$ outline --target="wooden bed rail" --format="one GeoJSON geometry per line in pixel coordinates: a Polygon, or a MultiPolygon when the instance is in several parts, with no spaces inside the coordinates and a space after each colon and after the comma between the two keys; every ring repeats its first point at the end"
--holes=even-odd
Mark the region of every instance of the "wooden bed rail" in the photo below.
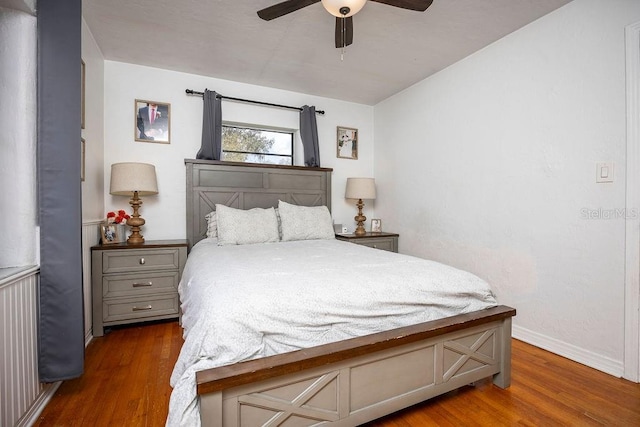
{"type": "Polygon", "coordinates": [[[503,320],[515,316],[517,310],[503,305],[483,310],[454,316],[346,340],[291,352],[196,372],[197,390],[199,395],[215,392],[321,366],[392,348],[480,325],[503,320]]]}

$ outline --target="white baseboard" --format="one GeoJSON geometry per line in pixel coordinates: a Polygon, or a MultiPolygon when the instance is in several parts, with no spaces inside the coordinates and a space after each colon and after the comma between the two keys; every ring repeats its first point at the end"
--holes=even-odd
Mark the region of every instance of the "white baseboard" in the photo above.
{"type": "Polygon", "coordinates": [[[624,372],[623,362],[612,359],[589,351],[584,349],[521,327],[514,325],[512,328],[512,336],[517,339],[585,365],[616,377],[622,377],[624,372]]]}
{"type": "Polygon", "coordinates": [[[52,398],[59,387],[62,383],[62,380],[54,383],[44,384],[41,392],[29,409],[17,423],[15,427],[29,427],[35,424],[38,420],[38,418],[44,409],[52,398]]]}

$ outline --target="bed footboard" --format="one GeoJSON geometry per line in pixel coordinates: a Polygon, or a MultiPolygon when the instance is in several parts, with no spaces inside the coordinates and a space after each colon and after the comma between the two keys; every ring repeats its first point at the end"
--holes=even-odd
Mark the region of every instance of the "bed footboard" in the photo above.
{"type": "Polygon", "coordinates": [[[504,305],[485,310],[289,353],[199,372],[197,376],[202,425],[219,427],[262,426],[278,426],[285,422],[300,425],[330,424],[337,426],[351,426],[363,423],[487,377],[493,376],[495,385],[504,388],[510,386],[511,330],[511,317],[515,315],[515,310],[504,305]]]}

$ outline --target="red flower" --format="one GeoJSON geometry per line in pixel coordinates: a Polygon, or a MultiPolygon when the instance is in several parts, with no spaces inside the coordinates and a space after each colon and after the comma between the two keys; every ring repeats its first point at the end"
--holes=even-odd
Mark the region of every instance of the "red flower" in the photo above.
{"type": "Polygon", "coordinates": [[[121,216],[120,214],[116,217],[115,222],[119,224],[126,222],[127,219],[129,219],[129,215],[128,215],[125,213],[124,212],[121,216]]]}
{"type": "Polygon", "coordinates": [[[118,210],[116,215],[116,212],[108,212],[107,215],[107,223],[111,223],[120,224],[124,223],[131,217],[123,210],[118,210]]]}

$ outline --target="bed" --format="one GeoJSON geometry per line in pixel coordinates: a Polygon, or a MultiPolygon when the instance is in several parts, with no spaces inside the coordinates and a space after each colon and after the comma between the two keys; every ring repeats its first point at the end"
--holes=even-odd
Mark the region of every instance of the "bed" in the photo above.
{"type": "MultiPolygon", "coordinates": [[[[172,395],[168,425],[189,424],[199,421],[205,426],[284,426],[321,425],[351,426],[363,423],[487,377],[493,377],[494,384],[505,389],[510,383],[511,317],[515,315],[514,308],[488,303],[482,306],[468,305],[463,313],[427,320],[395,325],[373,333],[356,334],[337,323],[339,332],[325,343],[326,337],[321,338],[318,345],[296,347],[297,343],[278,339],[283,346],[272,351],[273,355],[257,357],[250,344],[243,347],[249,354],[228,358],[233,362],[218,366],[214,357],[188,362],[182,353],[174,371],[172,395]]],[[[295,206],[326,206],[330,209],[331,169],[251,165],[186,159],[187,179],[187,233],[192,253],[189,258],[194,266],[198,258],[216,260],[225,265],[232,264],[235,248],[221,249],[207,238],[207,216],[217,204],[243,210],[275,207],[282,201],[295,206]]],[[[255,245],[241,255],[259,260],[272,256],[267,262],[275,271],[268,286],[277,288],[280,284],[279,271],[291,269],[276,268],[276,264],[290,262],[294,270],[296,252],[312,258],[325,258],[324,263],[340,264],[336,254],[344,251],[351,260],[342,275],[321,268],[323,278],[334,287],[329,293],[337,295],[347,282],[356,282],[365,269],[379,269],[377,276],[384,276],[384,263],[400,262],[421,270],[427,262],[335,240],[324,241],[267,243],[268,249],[255,245]],[[355,259],[367,259],[362,266],[350,267],[355,259]]],[[[184,294],[187,283],[181,285],[181,296],[184,300],[185,353],[207,347],[197,341],[212,328],[193,326],[205,321],[191,317],[194,305],[209,304],[204,294],[184,294]]],[[[218,307],[205,309],[209,317],[226,318],[234,300],[221,293],[218,307]]],[[[247,301],[262,300],[253,297],[258,290],[239,281],[238,288],[247,301]]],[[[469,273],[456,271],[460,281],[474,280],[469,273]]],[[[268,324],[273,315],[262,318],[256,315],[259,324],[268,324]]],[[[194,280],[186,267],[183,282],[194,280]]],[[[335,296],[342,306],[349,297],[335,296]]],[[[412,301],[420,296],[407,294],[404,298],[412,301]]],[[[419,316],[426,310],[413,310],[412,315],[419,316]]],[[[285,305],[283,310],[291,313],[296,309],[285,305]]],[[[376,305],[377,315],[385,310],[376,305]]],[[[288,319],[295,325],[295,313],[288,319]]],[[[235,331],[234,325],[223,328],[235,331]]],[[[250,310],[244,317],[253,317],[250,310]]],[[[310,285],[309,290],[321,287],[310,285]]],[[[218,348],[227,348],[223,342],[218,348]]],[[[319,308],[323,313],[331,310],[319,308]]]]}

